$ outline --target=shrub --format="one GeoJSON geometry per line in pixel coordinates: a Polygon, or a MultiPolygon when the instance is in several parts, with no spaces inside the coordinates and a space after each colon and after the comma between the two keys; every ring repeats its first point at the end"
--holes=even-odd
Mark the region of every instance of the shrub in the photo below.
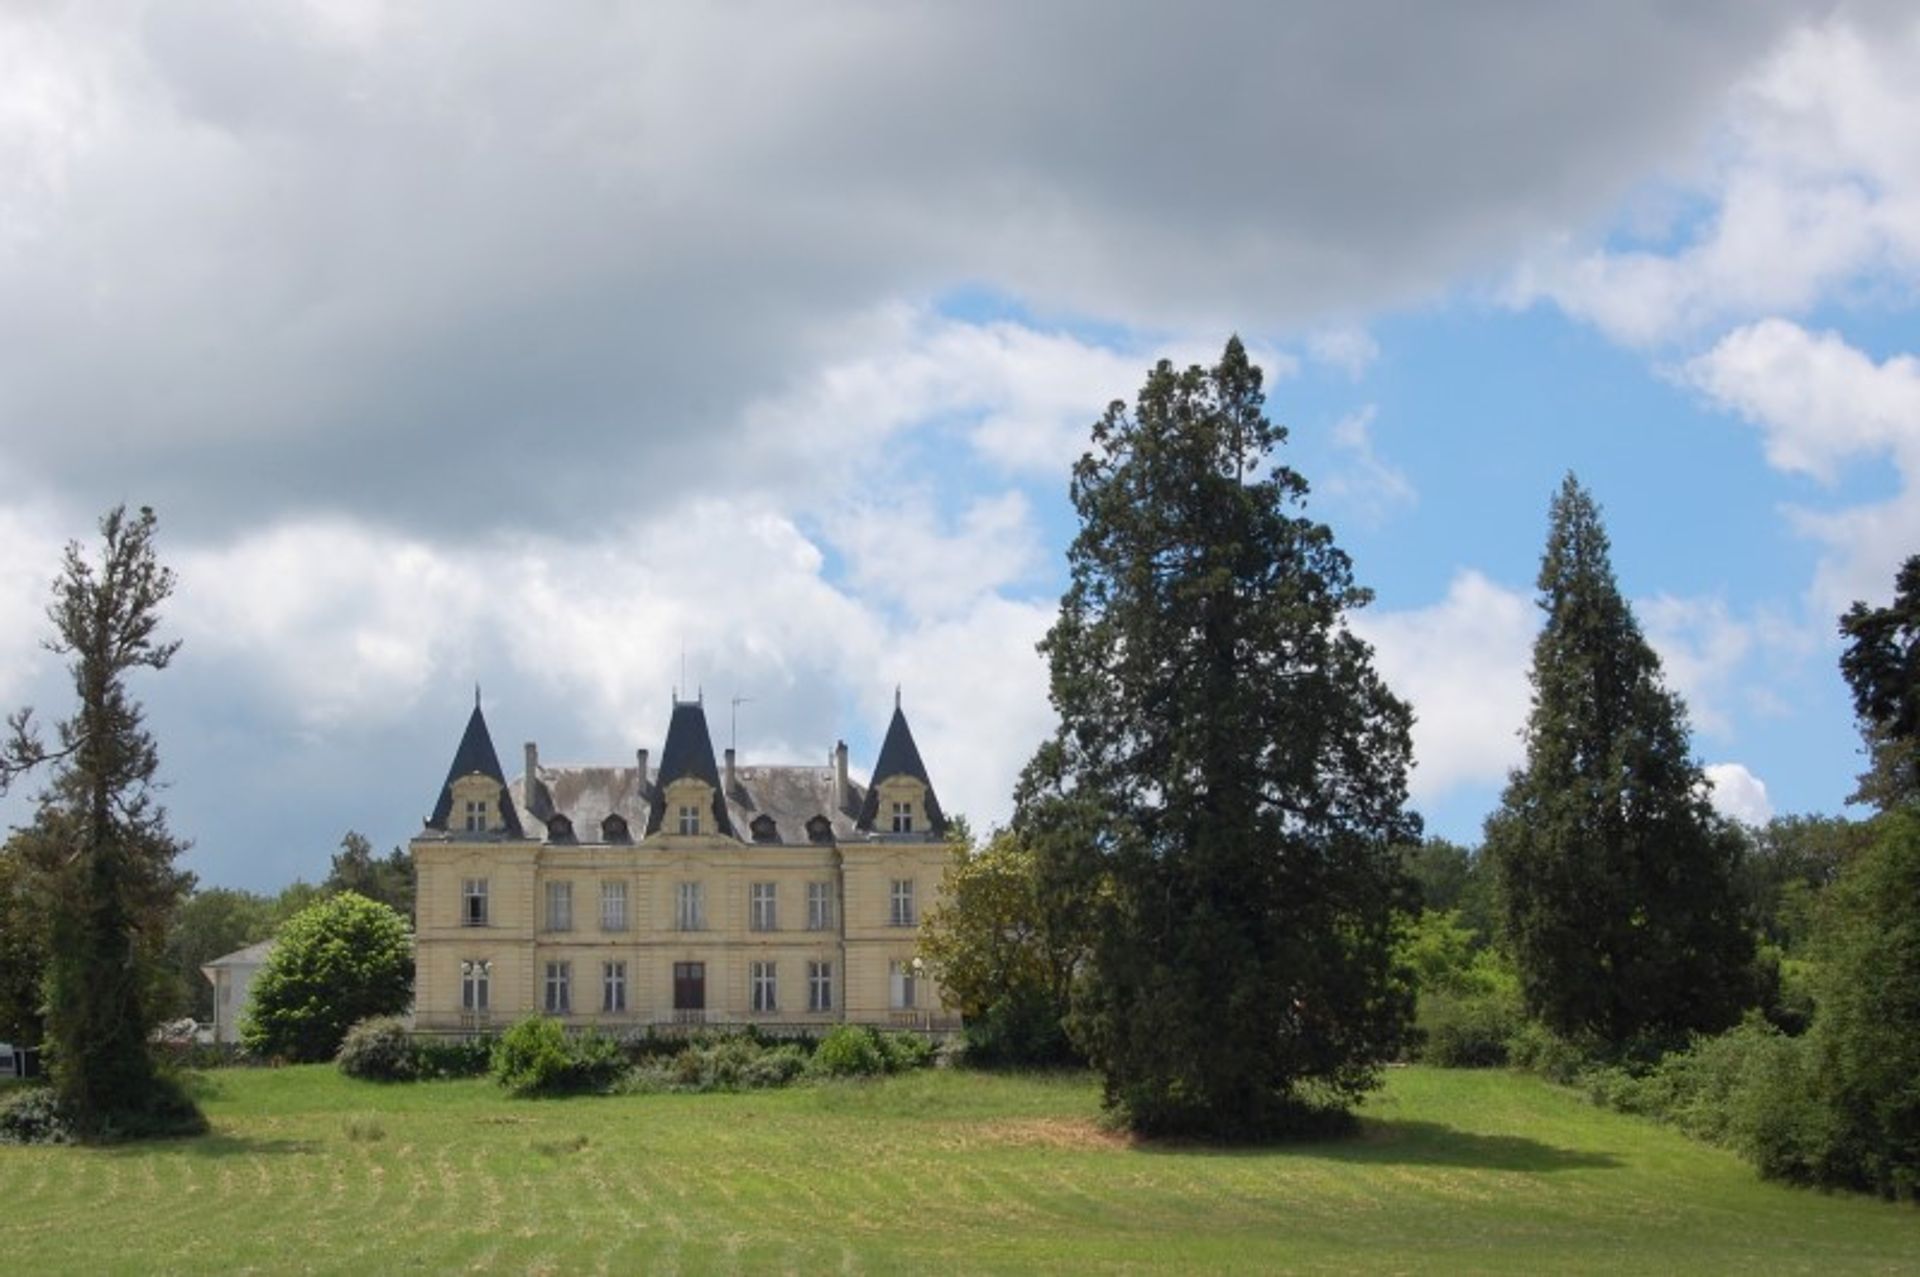
{"type": "Polygon", "coordinates": [[[620,1090],[630,1093],[739,1091],[784,1086],[804,1073],[809,1055],[802,1044],[769,1042],[750,1032],[720,1035],[698,1035],[681,1043],[679,1053],[669,1056],[651,1049],[622,1082],[620,1090]]]}
{"type": "Polygon", "coordinates": [[[1427,1063],[1445,1067],[1493,1067],[1508,1063],[1510,1040],[1520,1028],[1522,1018],[1515,1000],[1500,994],[1461,996],[1430,994],[1420,998],[1418,1024],[1425,1038],[1418,1057],[1427,1063]]]}
{"type": "Polygon", "coordinates": [[[877,1076],[887,1070],[887,1059],[877,1034],[872,1029],[851,1025],[840,1025],[831,1030],[822,1040],[812,1058],[810,1069],[815,1075],[827,1077],[877,1076]]]}
{"type": "Polygon", "coordinates": [[[1508,1040],[1508,1056],[1510,1064],[1564,1084],[1574,1083],[1591,1064],[1589,1052],[1585,1047],[1555,1033],[1537,1021],[1527,1020],[1521,1024],[1508,1040]]]}
{"type": "Polygon", "coordinates": [[[556,1094],[608,1089],[622,1074],[626,1064],[617,1041],[594,1031],[571,1037],[557,1021],[532,1015],[511,1027],[493,1048],[490,1070],[499,1084],[517,1096],[556,1094]]]}
{"type": "Polygon", "coordinates": [[[413,964],[406,924],[392,908],[348,891],[297,913],[281,929],[274,948],[253,984],[250,1008],[242,1023],[242,1040],[254,1055],[315,1062],[333,1058],[351,1025],[369,1017],[401,1013],[411,999],[413,964]]]}
{"type": "Polygon", "coordinates": [[[408,1081],[418,1076],[417,1061],[407,1028],[398,1017],[373,1017],[358,1023],[349,1030],[336,1056],[336,1062],[341,1072],[349,1077],[379,1081],[408,1081]]]}
{"type": "Polygon", "coordinates": [[[73,1134],[70,1125],[61,1109],[57,1094],[50,1086],[32,1086],[0,1101],[0,1144],[27,1145],[65,1144],[72,1142],[73,1134]]]}
{"type": "Polygon", "coordinates": [[[911,1032],[875,1033],[882,1057],[885,1071],[889,1073],[902,1072],[929,1066],[934,1061],[935,1051],[932,1040],[920,1034],[911,1032]]]}
{"type": "Polygon", "coordinates": [[[415,1037],[412,1043],[412,1052],[416,1077],[423,1079],[463,1078],[484,1076],[490,1071],[495,1038],[488,1035],[473,1038],[453,1039],[415,1037]]]}

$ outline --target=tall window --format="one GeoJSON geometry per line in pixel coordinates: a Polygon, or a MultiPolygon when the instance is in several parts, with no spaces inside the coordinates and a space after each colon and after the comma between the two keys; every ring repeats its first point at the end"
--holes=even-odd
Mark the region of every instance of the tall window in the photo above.
{"type": "Polygon", "coordinates": [[[603,964],[603,988],[602,1011],[609,1013],[624,1013],[627,1007],[626,981],[627,981],[626,961],[608,961],[603,964]]]}
{"type": "Polygon", "coordinates": [[[469,832],[484,832],[489,828],[488,814],[488,804],[484,801],[467,801],[464,806],[465,820],[465,830],[469,832]]]}
{"type": "Polygon", "coordinates": [[[544,1007],[548,1014],[569,1014],[571,1010],[570,989],[570,962],[550,961],[545,964],[544,1007]]]}
{"type": "Polygon", "coordinates": [[[750,986],[752,1010],[757,1013],[774,1012],[777,1008],[776,964],[772,962],[755,961],[750,964],[750,986]]]}
{"type": "Polygon", "coordinates": [[[462,1011],[481,1015],[489,1010],[490,998],[490,960],[475,960],[461,961],[462,995],[462,1011]]]}
{"type": "Polygon", "coordinates": [[[890,1004],[893,1009],[913,1009],[917,1004],[917,992],[918,974],[911,960],[897,960],[890,963],[890,1004]]]}
{"type": "Polygon", "coordinates": [[[627,928],[627,884],[623,881],[604,881],[601,885],[601,927],[604,932],[624,932],[627,928]]]}
{"type": "Polygon", "coordinates": [[[891,806],[892,818],[892,831],[898,833],[912,832],[912,804],[908,802],[893,802],[891,806]]]}
{"type": "Polygon", "coordinates": [[[678,962],[673,964],[673,1006],[676,1011],[694,1011],[704,1009],[704,962],[678,962]]]}
{"type": "Polygon", "coordinates": [[[890,896],[890,925],[898,927],[910,927],[916,925],[914,902],[914,881],[909,880],[892,880],[890,896]]]}
{"type": "Polygon", "coordinates": [[[772,931],[777,929],[776,914],[776,884],[771,882],[750,884],[750,909],[749,926],[752,931],[772,931]]]}
{"type": "Polygon", "coordinates": [[[833,964],[826,961],[808,961],[808,1010],[814,1012],[829,1011],[833,1008],[832,986],[833,964]]]}
{"type": "Polygon", "coordinates": [[[676,926],[679,930],[695,931],[704,929],[704,901],[703,884],[696,882],[682,882],[677,885],[676,906],[676,926]]]}
{"type": "Polygon", "coordinates": [[[679,832],[684,835],[694,835],[700,832],[699,808],[695,806],[681,806],[678,812],[679,832]]]}
{"type": "Polygon", "coordinates": [[[485,926],[488,922],[488,880],[484,878],[469,878],[463,880],[463,900],[462,921],[465,926],[485,926]]]}
{"type": "Polygon", "coordinates": [[[831,887],[831,882],[810,882],[807,886],[807,926],[809,930],[819,931],[830,930],[834,926],[831,887]]]}
{"type": "Polygon", "coordinates": [[[573,926],[571,882],[555,881],[546,884],[547,927],[548,931],[571,931],[573,926]]]}

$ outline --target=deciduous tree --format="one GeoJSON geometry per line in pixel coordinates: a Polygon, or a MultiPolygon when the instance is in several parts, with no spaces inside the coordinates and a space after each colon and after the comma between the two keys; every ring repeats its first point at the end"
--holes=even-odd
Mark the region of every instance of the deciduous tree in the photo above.
{"type": "Polygon", "coordinates": [[[411,999],[413,967],[408,928],[392,908],[349,891],[327,899],[295,915],[280,929],[273,950],[252,985],[249,1009],[241,1024],[242,1042],[259,1056],[311,1062],[331,1059],[353,1024],[370,1017],[404,1012],[411,999]]]}
{"type": "Polygon", "coordinates": [[[1076,836],[1051,839],[1050,865],[1077,856],[1099,912],[1088,980],[1075,1000],[1074,1032],[1104,1076],[1107,1100],[1138,1130],[1243,1137],[1273,1132],[1352,1100],[1376,1082],[1378,1065],[1399,1048],[1411,1009],[1410,983],[1394,976],[1392,912],[1405,890],[1394,847],[1418,838],[1418,821],[1405,810],[1411,715],[1374,672],[1371,651],[1345,622],[1368,599],[1327,527],[1301,514],[1307,482],[1273,457],[1286,435],[1265,416],[1261,374],[1234,338],[1213,368],[1155,366],[1132,406],[1116,401],[1093,429],[1092,449],[1075,467],[1070,494],[1082,524],[1069,552],[1071,583],[1043,647],[1061,726],[1025,773],[1018,827],[1043,841],[1064,827],[1076,836]]]}
{"type": "Polygon", "coordinates": [[[1874,608],[1857,601],[1840,620],[1840,631],[1849,643],[1841,658],[1841,671],[1850,688],[1870,758],[1869,769],[1859,777],[1859,790],[1852,800],[1870,802],[1884,811],[1920,800],[1920,554],[1907,559],[1896,577],[1894,600],[1884,607],[1874,608]]]}
{"type": "Polygon", "coordinates": [[[1660,664],[1617,586],[1598,507],[1570,474],[1551,504],[1549,535],[1538,582],[1545,622],[1534,648],[1525,766],[1513,774],[1488,825],[1485,849],[1498,870],[1505,927],[1528,1010],[1558,1032],[1621,1045],[1644,1037],[1665,1038],[1730,1026],[1752,994],[1752,941],[1744,925],[1734,878],[1741,840],[1712,811],[1702,770],[1691,756],[1684,705],[1662,682],[1660,664]]]}

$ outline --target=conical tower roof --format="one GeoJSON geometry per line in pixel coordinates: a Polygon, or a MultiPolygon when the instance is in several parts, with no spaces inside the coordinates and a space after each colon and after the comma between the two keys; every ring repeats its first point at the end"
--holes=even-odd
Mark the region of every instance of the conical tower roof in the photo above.
{"type": "Polygon", "coordinates": [[[890,778],[904,775],[920,781],[926,788],[925,807],[933,834],[945,834],[946,822],[903,710],[896,695],[896,706],[882,745],[857,822],[857,829],[872,832],[878,813],[880,783],[890,778]]]}
{"type": "Polygon", "coordinates": [[[504,775],[476,693],[475,704],[432,812],[426,823],[428,827],[444,831],[451,815],[453,782],[461,777],[478,773],[497,782],[499,786],[499,809],[504,830],[514,837],[524,837],[515,808],[508,792],[504,775]]]}

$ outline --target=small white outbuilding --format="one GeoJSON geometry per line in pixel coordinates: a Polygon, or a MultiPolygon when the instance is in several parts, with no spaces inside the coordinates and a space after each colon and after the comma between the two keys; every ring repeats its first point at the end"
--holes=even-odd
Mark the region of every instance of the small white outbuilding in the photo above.
{"type": "Polygon", "coordinates": [[[238,1043],[239,1025],[250,995],[252,983],[273,948],[275,941],[270,939],[247,946],[201,966],[202,973],[214,987],[214,1019],[212,1040],[218,1043],[238,1043]]]}

